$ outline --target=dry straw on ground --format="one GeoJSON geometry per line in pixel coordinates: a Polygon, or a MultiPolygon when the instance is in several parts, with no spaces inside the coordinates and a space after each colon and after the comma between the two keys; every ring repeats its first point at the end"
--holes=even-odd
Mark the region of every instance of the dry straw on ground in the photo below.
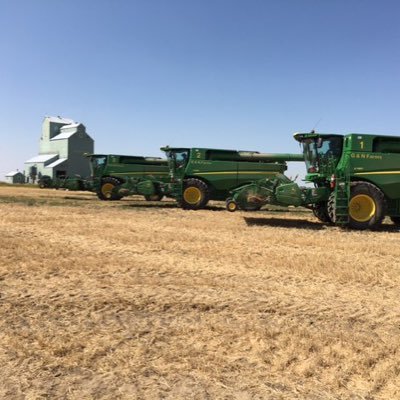
{"type": "Polygon", "coordinates": [[[354,232],[323,226],[308,212],[278,212],[228,213],[218,203],[209,209],[195,212],[177,209],[173,202],[148,203],[138,198],[114,202],[100,202],[92,194],[47,190],[0,187],[0,383],[0,398],[11,399],[372,399],[400,399],[400,251],[398,230],[388,222],[379,232],[354,232]]]}

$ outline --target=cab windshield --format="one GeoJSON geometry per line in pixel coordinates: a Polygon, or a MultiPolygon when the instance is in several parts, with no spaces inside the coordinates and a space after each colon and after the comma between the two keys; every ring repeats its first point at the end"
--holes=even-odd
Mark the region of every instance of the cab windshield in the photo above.
{"type": "Polygon", "coordinates": [[[179,169],[185,166],[188,160],[189,155],[189,151],[187,150],[181,150],[179,151],[169,151],[167,154],[168,159],[170,160],[175,168],[175,169],[179,169]]]}
{"type": "Polygon", "coordinates": [[[92,155],[90,164],[92,176],[95,172],[95,171],[102,167],[106,164],[106,161],[107,157],[105,156],[93,156],[92,155]]]}
{"type": "Polygon", "coordinates": [[[336,167],[342,153],[343,138],[339,136],[332,136],[330,137],[326,137],[308,138],[303,141],[303,151],[308,173],[326,172],[321,170],[326,170],[326,167],[336,167]]]}

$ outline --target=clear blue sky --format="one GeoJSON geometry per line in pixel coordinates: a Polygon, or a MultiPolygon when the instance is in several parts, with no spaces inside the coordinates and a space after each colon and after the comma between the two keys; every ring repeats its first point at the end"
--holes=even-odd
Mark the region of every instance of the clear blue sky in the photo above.
{"type": "Polygon", "coordinates": [[[1,141],[0,178],[14,168],[22,169],[25,160],[37,154],[42,120],[45,115],[59,115],[83,122],[94,139],[96,152],[147,155],[161,155],[159,147],[163,145],[196,146],[280,152],[296,152],[300,149],[291,136],[296,131],[310,131],[319,120],[316,131],[340,133],[356,132],[400,135],[400,2],[389,0],[375,1],[361,0],[142,0],[0,0],[0,135],[1,141]]]}

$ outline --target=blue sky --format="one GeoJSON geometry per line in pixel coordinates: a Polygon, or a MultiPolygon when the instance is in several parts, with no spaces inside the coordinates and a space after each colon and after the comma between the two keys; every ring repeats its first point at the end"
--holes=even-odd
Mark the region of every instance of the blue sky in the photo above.
{"type": "Polygon", "coordinates": [[[96,152],[161,156],[159,149],[163,145],[241,149],[268,152],[298,152],[299,148],[291,135],[297,131],[309,131],[316,126],[317,131],[340,133],[358,132],[400,135],[400,1],[338,0],[201,0],[0,0],[0,136],[1,140],[0,177],[16,168],[22,169],[25,160],[37,154],[42,120],[45,115],[58,115],[83,122],[94,139],[96,152]]]}

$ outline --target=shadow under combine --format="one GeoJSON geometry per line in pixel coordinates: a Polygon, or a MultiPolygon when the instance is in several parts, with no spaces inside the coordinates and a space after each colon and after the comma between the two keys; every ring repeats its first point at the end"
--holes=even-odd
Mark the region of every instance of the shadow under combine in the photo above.
{"type": "Polygon", "coordinates": [[[370,231],[371,232],[400,232],[400,227],[393,224],[383,224],[370,231]]]}
{"type": "Polygon", "coordinates": [[[136,202],[122,203],[118,204],[120,208],[125,208],[132,209],[130,208],[147,209],[155,208],[166,209],[170,209],[177,208],[177,204],[173,202],[156,202],[134,201],[136,202]]]}
{"type": "Polygon", "coordinates": [[[64,196],[63,199],[70,200],[88,201],[98,201],[98,198],[96,197],[87,197],[69,196],[64,196]]]}
{"type": "MultiPolygon", "coordinates": [[[[326,224],[316,221],[316,222],[298,219],[269,218],[264,218],[244,217],[245,221],[248,226],[264,226],[285,228],[292,229],[322,230],[329,228],[338,228],[337,226],[326,224]]],[[[385,223],[374,229],[361,231],[356,230],[344,227],[341,231],[344,232],[375,233],[400,232],[400,227],[395,225],[385,223]]]]}
{"type": "Polygon", "coordinates": [[[244,217],[245,222],[249,226],[264,226],[286,228],[291,229],[295,228],[296,229],[321,230],[326,229],[326,225],[322,223],[318,222],[314,222],[301,219],[294,219],[272,218],[264,218],[248,217],[244,217]]]}
{"type": "MultiPolygon", "coordinates": [[[[181,208],[177,203],[173,202],[153,202],[141,201],[140,200],[133,202],[129,202],[129,204],[121,204],[120,207],[123,208],[129,208],[150,209],[154,209],[158,208],[163,209],[181,209],[181,208]]],[[[224,207],[220,207],[212,205],[208,205],[202,210],[217,211],[226,211],[224,207]]]]}

